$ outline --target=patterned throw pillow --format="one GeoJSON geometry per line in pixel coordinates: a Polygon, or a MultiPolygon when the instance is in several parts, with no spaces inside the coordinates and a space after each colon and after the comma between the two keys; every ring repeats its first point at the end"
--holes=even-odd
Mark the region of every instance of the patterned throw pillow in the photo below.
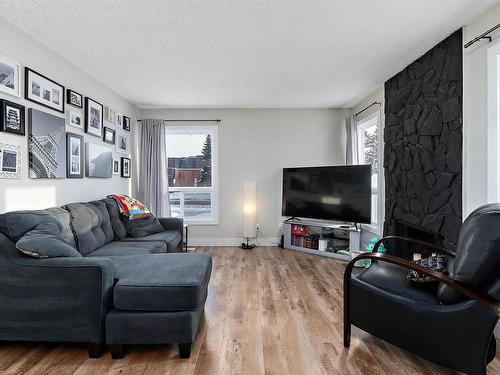
{"type": "Polygon", "coordinates": [[[140,219],[147,218],[151,216],[151,214],[147,207],[141,202],[126,195],[108,195],[107,198],[111,198],[115,200],[118,206],[121,215],[125,217],[129,220],[135,220],[140,219]]]}
{"type": "MultiPolygon", "coordinates": [[[[442,255],[435,255],[425,258],[412,262],[423,267],[428,268],[434,271],[442,273],[447,274],[447,258],[442,255]]],[[[411,270],[407,275],[407,279],[414,282],[420,283],[439,282],[433,278],[426,275],[421,274],[415,270],[411,270]]]]}

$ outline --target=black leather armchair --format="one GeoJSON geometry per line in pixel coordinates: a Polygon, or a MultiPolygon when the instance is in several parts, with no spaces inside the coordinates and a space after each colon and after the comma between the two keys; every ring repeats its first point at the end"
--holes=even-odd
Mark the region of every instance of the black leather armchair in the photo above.
{"type": "Polygon", "coordinates": [[[447,251],[419,240],[393,236],[383,238],[377,242],[372,253],[361,254],[349,263],[344,273],[344,347],[350,347],[351,324],[393,344],[444,366],[470,374],[485,374],[487,364],[495,357],[496,341],[493,332],[498,319],[500,295],[500,204],[489,204],[476,209],[461,226],[455,257],[450,257],[448,264],[449,276],[424,268],[406,260],[394,256],[377,253],[381,243],[391,240],[409,241],[437,251],[447,251]],[[417,285],[405,278],[410,269],[440,281],[432,286],[428,284],[417,285]],[[362,259],[372,259],[372,265],[356,277],[352,277],[353,264],[362,259]]]}

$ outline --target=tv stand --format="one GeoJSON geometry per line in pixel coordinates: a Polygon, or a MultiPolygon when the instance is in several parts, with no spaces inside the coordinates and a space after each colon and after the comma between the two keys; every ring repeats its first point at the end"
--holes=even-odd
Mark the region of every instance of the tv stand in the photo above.
{"type": "Polygon", "coordinates": [[[351,223],[321,222],[303,219],[299,221],[294,218],[291,218],[283,222],[284,248],[322,256],[329,257],[345,261],[349,261],[356,256],[360,249],[360,231],[356,225],[351,223]]]}

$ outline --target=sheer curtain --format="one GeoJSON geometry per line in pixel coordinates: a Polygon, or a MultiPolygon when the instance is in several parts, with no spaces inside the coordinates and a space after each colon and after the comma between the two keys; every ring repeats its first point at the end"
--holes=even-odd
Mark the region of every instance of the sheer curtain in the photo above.
{"type": "Polygon", "coordinates": [[[153,119],[143,119],[139,139],[139,148],[138,152],[139,172],[138,190],[139,200],[143,202],[151,211],[156,217],[170,217],[170,210],[168,184],[168,175],[166,145],[166,126],[165,121],[153,119]]]}
{"type": "Polygon", "coordinates": [[[357,120],[355,115],[351,115],[346,118],[346,165],[353,165],[358,164],[357,141],[357,120]]]}

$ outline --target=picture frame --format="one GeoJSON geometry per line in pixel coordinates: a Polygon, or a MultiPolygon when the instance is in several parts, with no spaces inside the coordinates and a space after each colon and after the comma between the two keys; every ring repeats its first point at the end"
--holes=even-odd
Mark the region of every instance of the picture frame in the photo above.
{"type": "Polygon", "coordinates": [[[67,139],[66,144],[67,148],[66,157],[66,178],[72,178],[79,179],[83,178],[84,170],[84,140],[82,135],[74,134],[76,133],[67,132],[66,135],[67,139]]]}
{"type": "Polygon", "coordinates": [[[113,159],[113,175],[120,175],[120,160],[118,159],[113,159]]]}
{"type": "Polygon", "coordinates": [[[13,134],[24,136],[25,134],[25,107],[22,105],[4,99],[0,99],[0,131],[7,132],[13,134]]]}
{"type": "Polygon", "coordinates": [[[103,137],[103,141],[106,143],[111,144],[115,144],[115,130],[112,129],[108,127],[104,127],[103,137]]]}
{"type": "Polygon", "coordinates": [[[59,112],[64,113],[65,111],[65,87],[49,78],[25,66],[25,99],[59,112]]]}
{"type": "Polygon", "coordinates": [[[111,108],[107,106],[105,106],[104,111],[104,116],[106,121],[110,123],[114,124],[116,119],[116,115],[115,111],[111,108]]]}
{"type": "Polygon", "coordinates": [[[86,96],[85,101],[85,132],[92,135],[102,138],[103,136],[103,105],[100,103],[86,96]]]}
{"type": "Polygon", "coordinates": [[[0,81],[3,83],[0,83],[0,92],[1,92],[17,97],[21,97],[21,69],[20,64],[13,61],[6,57],[0,55],[0,81]]]}
{"type": "Polygon", "coordinates": [[[0,178],[17,179],[21,178],[21,171],[22,167],[21,156],[21,146],[17,145],[10,144],[0,143],[0,178]]]}
{"type": "Polygon", "coordinates": [[[130,135],[121,131],[116,131],[116,136],[115,151],[118,153],[129,155],[130,153],[129,136],[130,135]]]}
{"type": "Polygon", "coordinates": [[[29,178],[36,179],[61,179],[66,177],[66,122],[65,118],[59,117],[45,111],[41,111],[33,108],[28,108],[28,154],[29,178]]]}
{"type": "Polygon", "coordinates": [[[131,176],[131,159],[129,158],[121,157],[121,177],[126,178],[130,178],[131,176]]]}
{"type": "Polygon", "coordinates": [[[81,112],[75,111],[70,110],[68,113],[68,124],[73,127],[83,130],[83,116],[81,112]]]}
{"type": "Polygon", "coordinates": [[[126,116],[123,116],[123,129],[126,131],[130,131],[130,118],[126,116]]]}
{"type": "Polygon", "coordinates": [[[112,152],[112,148],[103,145],[86,142],[85,162],[86,166],[85,171],[85,176],[91,178],[111,178],[112,176],[113,161],[112,152]]]}
{"type": "Polygon", "coordinates": [[[120,128],[123,128],[123,115],[121,113],[115,112],[115,125],[120,128]]]}
{"type": "Polygon", "coordinates": [[[67,100],[67,104],[80,108],[83,108],[83,96],[75,91],[70,89],[67,89],[66,96],[67,100]]]}

